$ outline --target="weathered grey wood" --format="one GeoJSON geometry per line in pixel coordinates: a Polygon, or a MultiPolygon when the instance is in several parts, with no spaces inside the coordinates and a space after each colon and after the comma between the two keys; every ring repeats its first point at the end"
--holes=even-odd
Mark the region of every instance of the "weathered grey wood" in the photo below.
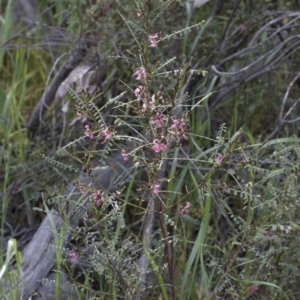
{"type": "MultiPolygon", "coordinates": [[[[23,259],[22,272],[22,278],[23,282],[19,285],[19,289],[20,299],[28,299],[33,292],[37,290],[41,283],[42,279],[47,277],[53,267],[55,258],[55,252],[54,248],[46,245],[54,245],[54,236],[50,228],[56,228],[58,232],[62,226],[62,221],[60,217],[56,215],[55,210],[51,209],[49,213],[45,218],[29,244],[27,245],[22,254],[23,259]]],[[[123,157],[121,155],[117,155],[107,161],[106,163],[111,166],[105,170],[93,172],[93,180],[88,176],[82,174],[78,180],[86,185],[93,183],[97,189],[101,187],[106,190],[111,191],[115,189],[116,185],[121,183],[125,179],[124,176],[130,170],[131,163],[123,161],[123,157]]],[[[65,188],[65,195],[69,197],[78,192],[74,187],[73,182],[72,182],[65,188]]],[[[72,221],[73,224],[77,224],[81,217],[78,213],[72,221]]],[[[64,243],[66,243],[69,238],[69,234],[67,232],[64,237],[64,243]]]]}
{"type": "Polygon", "coordinates": [[[71,72],[71,71],[75,69],[85,56],[90,43],[90,41],[86,39],[82,38],[77,44],[66,62],[62,66],[47,88],[45,90],[40,100],[32,113],[29,121],[27,126],[30,131],[35,132],[39,125],[41,121],[43,115],[54,100],[57,91],[59,87],[71,72]]]}
{"type": "MultiPolygon", "coordinates": [[[[31,241],[24,250],[22,254],[23,258],[22,273],[22,279],[25,281],[19,285],[19,291],[21,299],[28,299],[31,294],[33,294],[36,289],[40,284],[39,280],[45,278],[50,271],[53,266],[55,255],[55,253],[52,248],[45,246],[49,244],[54,244],[54,237],[49,230],[49,228],[54,227],[59,230],[61,228],[62,224],[60,217],[56,215],[54,209],[51,209],[50,213],[45,218],[31,241]]],[[[69,239],[69,234],[65,234],[65,241],[69,239]]]]}

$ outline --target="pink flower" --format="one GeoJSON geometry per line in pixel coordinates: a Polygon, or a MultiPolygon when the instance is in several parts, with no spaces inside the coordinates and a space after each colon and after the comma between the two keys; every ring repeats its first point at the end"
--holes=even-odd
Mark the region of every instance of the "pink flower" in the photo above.
{"type": "Polygon", "coordinates": [[[93,139],[94,137],[90,130],[89,125],[85,125],[85,129],[84,133],[87,137],[88,135],[90,139],[93,139]]]}
{"type": "Polygon", "coordinates": [[[103,192],[100,190],[98,191],[94,193],[93,192],[94,201],[95,203],[98,207],[102,205],[103,201],[102,200],[103,192]]]}
{"type": "Polygon", "coordinates": [[[152,147],[153,151],[157,153],[161,153],[160,152],[167,149],[168,148],[168,144],[161,143],[161,142],[156,139],[153,142],[154,145],[152,147]]]}
{"type": "Polygon", "coordinates": [[[180,215],[182,216],[186,214],[186,212],[187,214],[191,205],[190,202],[186,202],[185,206],[180,210],[180,215]]]}
{"type": "Polygon", "coordinates": [[[139,19],[142,15],[142,13],[138,8],[137,12],[137,16],[139,19]]]}
{"type": "Polygon", "coordinates": [[[143,103],[141,111],[144,112],[146,112],[147,108],[147,105],[144,103],[143,103]]]}
{"type": "Polygon", "coordinates": [[[70,252],[69,253],[69,257],[71,258],[71,262],[73,263],[77,263],[79,259],[79,257],[78,253],[73,250],[70,252]]]}
{"type": "Polygon", "coordinates": [[[83,123],[87,118],[85,115],[77,111],[76,112],[77,116],[76,119],[77,121],[82,120],[83,123]]]}
{"type": "Polygon", "coordinates": [[[169,128],[174,129],[178,131],[182,131],[183,132],[185,128],[185,124],[186,124],[184,120],[182,119],[180,120],[176,119],[172,122],[174,122],[171,126],[171,127],[169,128]]]}
{"type": "Polygon", "coordinates": [[[288,234],[290,233],[290,227],[286,226],[284,228],[285,233],[288,234]]]}
{"type": "Polygon", "coordinates": [[[133,75],[134,76],[136,76],[136,80],[138,80],[145,79],[147,75],[146,72],[145,68],[143,67],[142,67],[136,71],[133,75]]]}
{"type": "Polygon", "coordinates": [[[268,231],[270,232],[267,232],[267,236],[270,237],[272,237],[274,235],[272,231],[268,231]]]}
{"type": "Polygon", "coordinates": [[[173,120],[173,124],[170,127],[170,131],[173,136],[178,139],[182,137],[184,138],[182,139],[188,140],[188,136],[185,134],[184,134],[186,127],[186,123],[184,119],[182,118],[181,120],[177,119],[173,120]]]}
{"type": "Polygon", "coordinates": [[[154,192],[156,194],[158,194],[160,190],[160,183],[158,182],[157,181],[154,185],[153,193],[154,192]]]}
{"type": "Polygon", "coordinates": [[[219,164],[222,163],[222,162],[224,158],[222,155],[218,154],[216,158],[216,162],[219,164]]]}
{"type": "Polygon", "coordinates": [[[155,124],[157,128],[158,127],[162,127],[163,123],[162,123],[164,119],[164,117],[161,112],[157,111],[155,114],[155,116],[151,118],[150,122],[151,124],[155,124]]]}
{"type": "Polygon", "coordinates": [[[250,30],[249,29],[247,26],[243,25],[241,25],[240,30],[241,32],[246,33],[250,30]]]}
{"type": "Polygon", "coordinates": [[[102,131],[102,133],[104,136],[105,137],[104,142],[110,139],[111,135],[111,133],[108,127],[102,131]]]}
{"type": "Polygon", "coordinates": [[[102,201],[100,200],[95,200],[95,202],[96,206],[100,207],[102,205],[102,201]]]}
{"type": "Polygon", "coordinates": [[[256,285],[254,285],[250,287],[250,292],[254,293],[255,292],[259,290],[259,287],[256,285]]]}
{"type": "Polygon", "coordinates": [[[140,86],[137,87],[134,91],[134,93],[137,98],[137,100],[141,100],[142,93],[144,92],[145,88],[145,87],[140,85],[140,86]]]}
{"type": "Polygon", "coordinates": [[[148,105],[144,102],[142,106],[142,110],[140,111],[145,112],[146,112],[148,106],[149,107],[150,107],[151,110],[153,110],[155,105],[155,96],[154,94],[151,98],[151,100],[152,101],[148,102],[148,105]]]}
{"type": "Polygon", "coordinates": [[[124,162],[125,161],[129,161],[128,155],[125,151],[124,148],[121,153],[123,157],[124,162]]]}
{"type": "Polygon", "coordinates": [[[154,35],[149,35],[148,37],[150,42],[150,46],[149,47],[157,48],[157,41],[158,35],[157,33],[154,35]]]}

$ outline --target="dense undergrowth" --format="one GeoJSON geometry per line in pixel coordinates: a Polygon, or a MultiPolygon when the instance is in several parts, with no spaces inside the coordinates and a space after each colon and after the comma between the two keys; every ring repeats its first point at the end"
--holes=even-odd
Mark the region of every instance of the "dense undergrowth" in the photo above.
{"type": "Polygon", "coordinates": [[[299,284],[299,162],[300,156],[297,119],[299,105],[297,96],[299,74],[292,71],[300,65],[292,42],[299,32],[299,24],[291,3],[282,6],[276,1],[238,1],[226,3],[216,15],[211,14],[214,5],[210,2],[194,11],[188,1],[85,1],[53,2],[49,7],[41,3],[33,23],[13,22],[13,2],[0,3],[6,14],[2,16],[0,64],[1,152],[1,229],[2,233],[1,258],[1,298],[18,300],[22,292],[15,283],[21,281],[22,250],[29,241],[8,239],[22,229],[35,227],[53,207],[64,223],[53,246],[57,253],[53,269],[56,275],[55,281],[39,278],[44,284],[53,285],[54,299],[62,299],[62,288],[70,286],[79,299],[298,299],[300,293],[299,284]],[[83,38],[88,40],[87,53],[82,64],[86,76],[79,77],[75,73],[43,116],[37,129],[28,128],[35,105],[78,41],[83,38]],[[77,192],[66,196],[65,188],[73,179],[77,192]],[[70,240],[63,244],[62,233],[70,233],[70,240]],[[79,175],[89,178],[89,183],[78,181],[79,175]],[[59,284],[64,275],[69,283],[59,284]]]}

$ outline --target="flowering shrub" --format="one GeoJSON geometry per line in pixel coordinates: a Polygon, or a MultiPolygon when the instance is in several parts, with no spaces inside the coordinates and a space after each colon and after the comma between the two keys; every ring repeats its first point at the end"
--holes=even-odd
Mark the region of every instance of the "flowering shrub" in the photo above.
{"type": "MultiPolygon", "coordinates": [[[[138,48],[133,63],[127,67],[131,69],[129,82],[123,82],[125,91],[97,106],[93,101],[98,96],[69,90],[83,137],[58,150],[58,154],[67,154],[83,164],[86,174],[91,175],[105,167],[115,169],[114,163],[127,169],[111,179],[113,188],[99,188],[100,182],[94,181],[90,184],[77,183],[82,203],[73,202],[74,211],[81,211],[83,226],[69,229],[74,245],[70,245],[67,255],[72,264],[69,270],[63,263],[59,266],[71,277],[75,275],[69,272],[85,261],[100,282],[101,291],[131,299],[145,299],[152,293],[156,295],[163,294],[165,299],[194,299],[199,296],[208,299],[225,294],[246,299],[252,295],[263,295],[268,277],[263,273],[271,270],[270,260],[281,256],[267,249],[273,241],[283,252],[286,247],[276,244],[276,226],[266,225],[263,229],[256,224],[254,212],[263,213],[263,209],[257,210],[263,194],[269,195],[259,184],[275,176],[272,172],[267,179],[260,175],[268,169],[260,168],[252,153],[260,150],[261,145],[243,141],[245,137],[242,130],[238,130],[231,138],[223,123],[213,137],[206,137],[214,143],[211,147],[202,147],[202,138],[191,124],[203,99],[194,98],[184,93],[187,82],[197,70],[192,70],[188,62],[179,67],[176,58],[163,57],[163,62],[156,58],[167,37],[176,36],[176,32],[169,35],[150,26],[152,18],[156,19],[153,1],[136,1],[136,20],[130,22],[122,16],[138,48]],[[257,248],[262,248],[257,261],[262,272],[258,274],[253,267],[252,257],[257,255],[257,248]],[[73,151],[73,147],[83,139],[88,144],[82,153],[73,151]],[[110,284],[111,289],[101,286],[104,282],[110,284]],[[238,272],[238,265],[243,265],[242,272],[238,272]],[[129,223],[137,224],[131,231],[129,223]]],[[[292,237],[293,227],[287,224],[280,226],[285,241],[292,237]]],[[[281,294],[280,287],[271,283],[272,293],[281,294]]],[[[282,225],[287,219],[282,217],[282,225]]],[[[281,278],[278,272],[276,278],[281,278]]]]}

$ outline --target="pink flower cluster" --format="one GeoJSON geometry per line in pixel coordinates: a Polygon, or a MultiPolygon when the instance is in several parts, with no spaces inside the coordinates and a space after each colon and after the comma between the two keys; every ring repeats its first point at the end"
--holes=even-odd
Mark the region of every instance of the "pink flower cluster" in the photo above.
{"type": "Polygon", "coordinates": [[[156,48],[157,48],[157,43],[158,35],[157,33],[153,35],[150,35],[148,36],[150,43],[149,47],[156,48]]]}
{"type": "Polygon", "coordinates": [[[84,133],[86,137],[87,136],[91,139],[95,138],[94,137],[94,136],[91,131],[89,125],[85,125],[84,127],[85,129],[84,133]]]}
{"type": "Polygon", "coordinates": [[[107,127],[102,131],[102,135],[105,137],[104,142],[109,140],[110,139],[112,134],[109,128],[107,127]]]}
{"type": "Polygon", "coordinates": [[[160,153],[162,151],[167,149],[168,147],[168,143],[166,142],[160,141],[157,139],[156,138],[153,142],[152,150],[156,153],[160,153]]]}
{"type": "Polygon", "coordinates": [[[186,140],[188,140],[188,136],[185,134],[186,124],[185,120],[182,117],[181,119],[177,119],[173,120],[173,124],[170,127],[170,131],[173,136],[178,139],[181,137],[182,137],[186,140]]]}
{"type": "Polygon", "coordinates": [[[147,100],[147,98],[150,98],[146,95],[145,94],[145,87],[141,85],[139,85],[134,91],[135,96],[137,97],[137,101],[141,101],[143,102],[142,107],[142,112],[146,112],[148,107],[149,108],[152,110],[154,109],[155,104],[156,100],[155,98],[155,94],[151,96],[151,101],[147,100]]]}
{"type": "Polygon", "coordinates": [[[155,124],[156,127],[159,128],[163,126],[163,123],[165,119],[165,116],[159,111],[155,111],[153,116],[150,121],[151,124],[155,124]]]}
{"type": "Polygon", "coordinates": [[[73,250],[70,252],[69,253],[69,257],[71,258],[71,262],[73,263],[77,263],[79,259],[79,257],[78,253],[73,250]]]}
{"type": "Polygon", "coordinates": [[[185,206],[180,210],[180,215],[182,216],[189,212],[189,209],[191,205],[190,202],[186,202],[185,206]]]}
{"type": "Polygon", "coordinates": [[[123,160],[125,161],[129,161],[128,155],[124,149],[121,151],[122,157],[123,155],[123,160]]]}
{"type": "Polygon", "coordinates": [[[150,110],[154,109],[155,103],[155,95],[153,95],[151,99],[151,101],[150,101],[146,104],[143,100],[142,110],[140,111],[145,112],[146,112],[148,107],[149,108],[152,109],[150,110]]]}
{"type": "Polygon", "coordinates": [[[160,190],[160,184],[161,183],[157,182],[154,184],[153,191],[155,194],[158,194],[160,190]]]}
{"type": "Polygon", "coordinates": [[[216,158],[216,160],[217,164],[221,164],[223,162],[224,156],[223,156],[219,154],[218,154],[216,158]]]}
{"type": "Polygon", "coordinates": [[[136,71],[133,75],[134,76],[136,76],[136,80],[141,81],[139,80],[146,79],[147,75],[146,71],[144,67],[142,67],[136,71]]]}
{"type": "Polygon", "coordinates": [[[135,97],[136,96],[138,101],[141,101],[142,100],[142,96],[145,90],[145,87],[140,85],[134,90],[135,97]]]}
{"type": "Polygon", "coordinates": [[[100,190],[94,193],[93,194],[94,201],[96,205],[96,206],[100,207],[102,205],[103,201],[103,192],[104,191],[100,190]]]}
{"type": "Polygon", "coordinates": [[[256,285],[252,285],[250,288],[250,292],[253,293],[257,292],[259,289],[260,288],[256,285]]]}

